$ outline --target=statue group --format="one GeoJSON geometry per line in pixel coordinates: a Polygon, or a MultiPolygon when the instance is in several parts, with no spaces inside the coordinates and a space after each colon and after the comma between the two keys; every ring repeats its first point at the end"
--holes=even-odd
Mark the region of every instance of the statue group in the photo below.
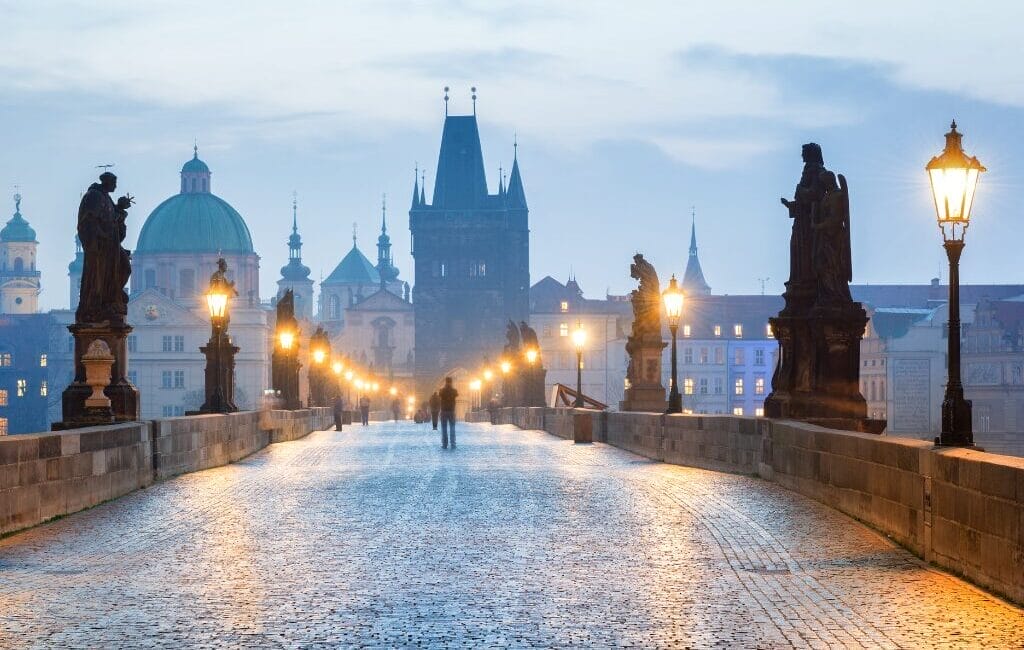
{"type": "Polygon", "coordinates": [[[543,365],[539,341],[536,331],[523,320],[518,324],[509,320],[506,329],[506,344],[503,351],[507,359],[523,360],[526,350],[535,350],[537,355],[533,363],[518,361],[521,365],[520,370],[511,376],[503,376],[503,386],[502,395],[505,406],[542,406],[546,405],[545,390],[546,371],[543,365]]]}
{"type": "Polygon", "coordinates": [[[665,388],[661,382],[662,352],[667,344],[662,338],[661,317],[662,298],[659,279],[654,266],[639,253],[634,256],[630,269],[631,278],[638,280],[638,288],[631,293],[631,301],[634,315],[631,332],[625,345],[629,360],[627,370],[627,385],[619,410],[628,411],[644,411],[663,412],[666,408],[665,388]]]}
{"type": "Polygon", "coordinates": [[[844,428],[880,431],[884,424],[868,420],[866,403],[859,389],[860,344],[868,319],[861,304],[853,301],[848,287],[852,277],[849,188],[845,177],[825,168],[821,147],[813,142],[802,146],[804,167],[792,199],[780,199],[792,221],[790,248],[790,275],[784,295],[785,305],[777,317],[770,319],[772,331],[780,346],[780,357],[772,381],[772,392],[765,401],[766,416],[817,421],[844,428]]]}
{"type": "Polygon", "coordinates": [[[127,212],[133,202],[132,196],[126,194],[115,201],[111,197],[117,186],[117,177],[109,171],[100,175],[98,182],[91,185],[81,199],[77,223],[77,232],[83,248],[84,256],[79,305],[76,311],[76,322],[68,327],[75,341],[75,378],[62,395],[63,420],[52,425],[55,430],[105,423],[137,420],[139,416],[138,391],[127,380],[127,336],[133,329],[126,322],[128,299],[125,289],[131,274],[130,253],[122,245],[126,235],[127,212]],[[97,408],[85,404],[91,393],[82,358],[96,341],[102,341],[114,357],[110,382],[103,392],[110,401],[110,407],[97,408]]]}

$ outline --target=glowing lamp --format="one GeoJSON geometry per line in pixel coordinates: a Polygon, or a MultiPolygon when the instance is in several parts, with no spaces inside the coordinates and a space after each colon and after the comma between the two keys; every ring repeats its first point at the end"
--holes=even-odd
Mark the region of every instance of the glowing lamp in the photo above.
{"type": "Polygon", "coordinates": [[[289,330],[283,330],[278,333],[280,347],[284,350],[290,350],[294,344],[295,334],[289,330]]]}
{"type": "Polygon", "coordinates": [[[483,372],[483,377],[486,382],[490,382],[493,378],[493,372],[489,369],[485,369],[483,372]]]}
{"type": "Polygon", "coordinates": [[[332,370],[336,375],[340,375],[343,369],[343,363],[335,361],[332,365],[332,370]]]}
{"type": "Polygon", "coordinates": [[[575,348],[578,353],[583,351],[586,341],[586,330],[578,323],[572,334],[572,340],[575,348]]]}
{"type": "Polygon", "coordinates": [[[354,376],[354,372],[350,370],[345,372],[345,376],[344,374],[346,380],[351,382],[353,380],[354,376]]]}
{"type": "Polygon", "coordinates": [[[211,318],[220,320],[226,317],[229,297],[228,290],[219,284],[211,284],[208,292],[206,296],[207,304],[211,318]]]}
{"type": "Polygon", "coordinates": [[[535,348],[530,348],[526,350],[525,355],[527,361],[530,365],[534,365],[538,358],[538,352],[535,348]]]}
{"type": "Polygon", "coordinates": [[[670,327],[674,328],[678,327],[683,309],[684,301],[684,292],[679,287],[675,275],[673,274],[670,280],[669,285],[663,293],[663,298],[667,320],[670,327]]]}
{"type": "Polygon", "coordinates": [[[939,226],[943,234],[944,240],[963,240],[964,232],[970,221],[971,212],[980,173],[987,171],[977,158],[966,154],[962,148],[962,134],[958,132],[955,121],[951,125],[951,130],[945,135],[946,141],[944,151],[930,160],[926,167],[930,182],[939,226]]]}
{"type": "Polygon", "coordinates": [[[506,361],[502,361],[500,365],[501,372],[506,375],[510,373],[512,367],[510,362],[506,361]]]}
{"type": "Polygon", "coordinates": [[[395,396],[397,396],[398,391],[396,387],[391,387],[389,390],[389,394],[394,397],[395,396]]]}
{"type": "Polygon", "coordinates": [[[326,351],[322,349],[316,349],[313,353],[314,362],[318,364],[322,364],[326,359],[326,351]]]}

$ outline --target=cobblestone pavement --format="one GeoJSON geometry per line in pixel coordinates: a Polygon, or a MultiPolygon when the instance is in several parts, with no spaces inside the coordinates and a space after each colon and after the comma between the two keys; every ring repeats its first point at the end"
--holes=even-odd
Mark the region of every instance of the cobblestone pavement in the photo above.
{"type": "Polygon", "coordinates": [[[605,445],[574,445],[543,433],[461,424],[458,450],[442,451],[430,430],[412,425],[378,424],[339,432],[323,432],[270,448],[232,466],[187,475],[0,541],[0,647],[206,647],[449,646],[934,647],[1024,647],[1024,612],[929,567],[877,534],[828,508],[757,479],[653,463],[605,445]]]}

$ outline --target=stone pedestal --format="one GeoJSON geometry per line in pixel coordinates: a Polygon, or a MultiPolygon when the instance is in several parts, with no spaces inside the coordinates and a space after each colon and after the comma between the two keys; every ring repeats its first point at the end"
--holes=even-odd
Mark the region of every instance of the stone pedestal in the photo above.
{"type": "Polygon", "coordinates": [[[666,389],[661,383],[662,369],[662,353],[667,344],[659,335],[647,335],[635,340],[631,340],[628,346],[630,355],[630,385],[625,389],[624,398],[619,407],[620,411],[638,411],[664,413],[667,408],[666,389]]]}
{"type": "Polygon", "coordinates": [[[105,423],[138,421],[139,417],[139,406],[138,391],[127,379],[127,353],[126,338],[133,328],[128,324],[104,322],[100,323],[78,323],[67,326],[74,339],[75,376],[73,381],[62,393],[62,421],[51,424],[52,430],[65,430],[105,423]],[[101,340],[114,357],[110,382],[102,392],[110,400],[109,413],[104,408],[102,413],[91,409],[85,402],[94,393],[87,381],[87,376],[83,358],[92,343],[101,340]]]}
{"type": "Polygon", "coordinates": [[[238,408],[234,401],[234,380],[235,356],[241,349],[234,345],[229,335],[221,328],[215,327],[212,335],[206,346],[201,346],[200,350],[206,357],[204,397],[204,402],[198,411],[188,411],[185,415],[193,415],[213,413],[228,413],[237,412],[238,408]]]}
{"type": "Polygon", "coordinates": [[[296,410],[301,407],[299,395],[299,362],[297,358],[297,352],[293,350],[285,351],[275,348],[272,357],[272,385],[275,390],[280,392],[282,403],[280,407],[285,410],[296,410]]]}
{"type": "Polygon", "coordinates": [[[540,364],[533,366],[525,366],[520,373],[520,378],[519,395],[521,399],[521,405],[528,407],[542,407],[546,406],[545,386],[546,370],[540,364]]]}
{"type": "Polygon", "coordinates": [[[860,342],[869,319],[859,302],[842,308],[827,310],[815,308],[805,317],[787,315],[785,310],[777,317],[770,319],[773,333],[780,345],[780,357],[772,381],[772,391],[765,401],[765,413],[768,417],[803,420],[845,429],[880,433],[886,423],[867,419],[867,404],[860,392],[859,380],[860,362],[860,342]]]}

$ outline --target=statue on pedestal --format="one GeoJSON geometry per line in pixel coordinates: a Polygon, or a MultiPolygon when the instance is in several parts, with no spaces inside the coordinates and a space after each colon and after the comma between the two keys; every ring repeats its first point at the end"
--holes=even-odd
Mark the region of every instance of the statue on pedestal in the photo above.
{"type": "Polygon", "coordinates": [[[631,277],[639,281],[638,288],[631,293],[631,300],[634,316],[631,333],[625,346],[629,359],[627,370],[628,386],[619,409],[625,411],[645,411],[664,412],[666,406],[665,389],[661,382],[661,354],[667,343],[662,339],[661,320],[661,294],[659,278],[655,269],[639,252],[630,267],[631,277]]]}

